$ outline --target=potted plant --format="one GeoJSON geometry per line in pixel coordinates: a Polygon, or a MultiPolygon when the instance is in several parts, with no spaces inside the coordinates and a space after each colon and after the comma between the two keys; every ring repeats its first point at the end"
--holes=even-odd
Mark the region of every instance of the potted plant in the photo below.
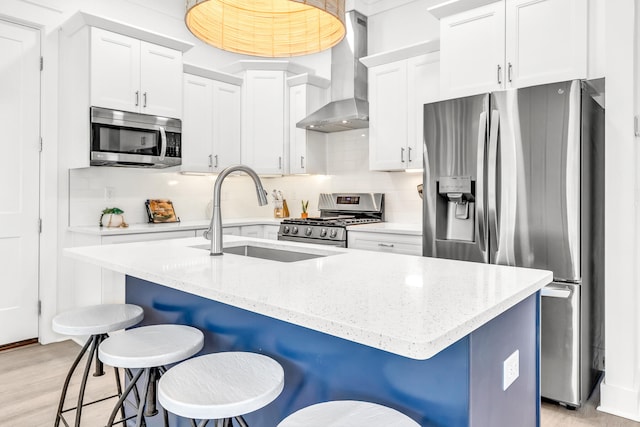
{"type": "Polygon", "coordinates": [[[307,218],[308,216],[308,212],[307,212],[309,201],[307,200],[308,201],[301,200],[302,208],[301,218],[307,218]]]}
{"type": "Polygon", "coordinates": [[[99,222],[99,226],[103,228],[103,220],[106,214],[107,216],[107,223],[106,227],[120,227],[124,228],[129,226],[125,221],[123,215],[124,211],[116,207],[112,208],[105,208],[102,212],[99,222]]]}

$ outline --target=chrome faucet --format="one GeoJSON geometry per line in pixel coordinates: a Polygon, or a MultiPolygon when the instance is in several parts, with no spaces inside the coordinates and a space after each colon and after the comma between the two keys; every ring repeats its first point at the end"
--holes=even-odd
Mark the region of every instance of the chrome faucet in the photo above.
{"type": "Polygon", "coordinates": [[[255,183],[259,206],[263,206],[268,203],[266,193],[258,176],[254,170],[244,165],[234,165],[228,167],[221,171],[216,180],[214,185],[213,196],[213,212],[209,228],[204,232],[203,236],[207,239],[211,240],[211,245],[210,256],[222,255],[223,244],[222,243],[222,227],[220,201],[221,197],[221,187],[224,180],[230,173],[238,171],[244,172],[252,178],[255,183]]]}

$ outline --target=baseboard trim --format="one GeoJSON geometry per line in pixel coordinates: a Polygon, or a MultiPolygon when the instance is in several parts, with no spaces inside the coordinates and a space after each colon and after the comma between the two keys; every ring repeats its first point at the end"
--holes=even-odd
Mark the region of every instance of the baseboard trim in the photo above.
{"type": "Polygon", "coordinates": [[[31,338],[33,339],[29,339],[16,342],[3,345],[0,345],[0,352],[3,351],[17,348],[22,347],[29,345],[38,343],[38,338],[31,338]]]}
{"type": "Polygon", "coordinates": [[[640,390],[624,388],[608,385],[605,379],[600,386],[600,400],[601,404],[597,407],[597,410],[625,418],[635,421],[640,421],[640,390]]]}

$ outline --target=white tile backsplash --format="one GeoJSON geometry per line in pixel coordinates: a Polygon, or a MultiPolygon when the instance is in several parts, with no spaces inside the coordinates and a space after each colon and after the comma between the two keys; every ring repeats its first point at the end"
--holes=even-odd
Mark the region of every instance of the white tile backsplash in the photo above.
{"type": "MultiPolygon", "coordinates": [[[[146,199],[165,198],[172,200],[178,216],[184,221],[209,219],[215,176],[184,175],[180,173],[139,169],[100,167],[71,170],[70,174],[70,226],[97,225],[102,210],[107,207],[118,207],[125,211],[125,218],[130,223],[145,223],[147,219],[144,203],[146,199]]],[[[318,214],[317,207],[319,192],[384,192],[386,200],[386,221],[415,224],[421,222],[422,205],[416,188],[422,181],[422,173],[388,172],[374,172],[368,170],[368,129],[328,134],[328,175],[309,176],[263,177],[263,184],[269,195],[273,189],[282,191],[287,201],[291,216],[299,216],[301,211],[301,200],[309,200],[309,212],[311,216],[318,214]]],[[[272,217],[273,205],[258,207],[252,180],[245,175],[228,176],[223,184],[221,197],[223,218],[272,217]]]]}

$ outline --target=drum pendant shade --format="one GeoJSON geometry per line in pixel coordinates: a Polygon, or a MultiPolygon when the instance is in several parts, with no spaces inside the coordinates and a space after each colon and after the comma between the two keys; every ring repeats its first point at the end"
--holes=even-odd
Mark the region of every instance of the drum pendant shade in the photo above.
{"type": "Polygon", "coordinates": [[[315,53],[330,48],[342,40],[345,34],[344,0],[186,0],[187,11],[185,18],[186,27],[198,38],[215,47],[232,52],[263,57],[287,57],[315,53]]]}

